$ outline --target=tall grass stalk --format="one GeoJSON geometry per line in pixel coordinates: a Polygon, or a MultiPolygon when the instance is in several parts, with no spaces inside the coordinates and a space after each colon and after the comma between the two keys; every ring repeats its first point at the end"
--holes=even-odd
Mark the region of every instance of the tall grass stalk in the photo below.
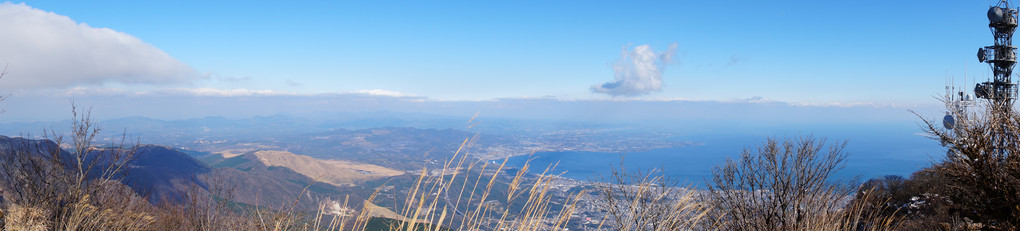
{"type": "Polygon", "coordinates": [[[503,176],[503,172],[507,168],[508,158],[494,168],[487,162],[470,161],[469,154],[470,147],[477,142],[478,135],[464,139],[451,159],[443,162],[440,169],[423,169],[407,195],[401,213],[405,217],[394,227],[399,230],[413,230],[424,226],[428,230],[439,230],[443,227],[459,230],[544,230],[564,228],[575,211],[576,203],[579,197],[577,193],[557,197],[552,188],[556,175],[552,174],[556,165],[549,166],[542,172],[534,176],[529,176],[528,172],[532,167],[528,161],[512,176],[503,176]],[[493,197],[497,191],[500,197],[493,197]]]}

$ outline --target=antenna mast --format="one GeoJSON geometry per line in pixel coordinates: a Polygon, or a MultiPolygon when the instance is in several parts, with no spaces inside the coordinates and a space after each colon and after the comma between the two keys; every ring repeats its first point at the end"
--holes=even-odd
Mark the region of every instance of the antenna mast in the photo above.
{"type": "Polygon", "coordinates": [[[976,85],[974,90],[976,97],[988,99],[992,105],[995,111],[1002,110],[1009,111],[1016,96],[1017,92],[1016,84],[1011,81],[1011,77],[1013,69],[1016,63],[1016,55],[1017,47],[1012,46],[1012,40],[1013,34],[1017,26],[1017,9],[1011,8],[1009,2],[1002,0],[995,6],[990,7],[987,13],[989,21],[989,26],[994,38],[994,45],[979,48],[978,53],[978,57],[979,61],[988,63],[992,69],[994,77],[992,81],[981,82],[976,85]]]}

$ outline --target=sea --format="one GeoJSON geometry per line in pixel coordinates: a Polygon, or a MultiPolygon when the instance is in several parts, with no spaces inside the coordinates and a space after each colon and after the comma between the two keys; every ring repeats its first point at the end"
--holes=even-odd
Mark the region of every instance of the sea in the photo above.
{"type": "Polygon", "coordinates": [[[745,149],[753,152],[769,138],[783,139],[809,136],[825,140],[830,144],[846,141],[845,151],[847,155],[845,166],[834,174],[835,179],[857,181],[890,175],[908,177],[913,173],[945,158],[946,149],[937,141],[925,136],[922,128],[916,124],[896,125],[862,125],[826,126],[743,129],[733,129],[729,132],[702,133],[676,136],[677,141],[686,141],[695,144],[681,147],[633,152],[585,152],[581,151],[537,152],[532,155],[516,156],[509,159],[508,167],[519,168],[529,161],[533,168],[532,173],[551,165],[556,165],[553,173],[569,178],[588,181],[604,181],[615,171],[651,173],[669,177],[685,185],[695,186],[704,185],[712,176],[713,169],[722,165],[727,158],[737,158],[745,149]]]}

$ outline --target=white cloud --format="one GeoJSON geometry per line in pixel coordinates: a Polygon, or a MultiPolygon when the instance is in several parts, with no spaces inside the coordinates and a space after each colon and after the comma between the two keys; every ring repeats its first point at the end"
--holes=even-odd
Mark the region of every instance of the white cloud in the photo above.
{"type": "Polygon", "coordinates": [[[915,107],[919,107],[922,105],[905,105],[893,103],[883,103],[861,102],[829,102],[815,103],[808,102],[804,103],[789,103],[790,105],[802,107],[837,107],[841,108],[862,107],[884,108],[889,107],[897,107],[908,108],[915,107]]]}
{"type": "Polygon", "coordinates": [[[59,91],[53,91],[53,90],[45,92],[35,91],[30,91],[33,93],[38,93],[60,97],[88,96],[121,96],[125,95],[136,94],[136,93],[127,91],[122,89],[112,88],[79,87],[81,86],[59,91]]]}
{"type": "Polygon", "coordinates": [[[663,84],[662,73],[665,64],[671,62],[676,50],[676,44],[672,44],[667,51],[657,53],[648,45],[641,45],[628,52],[626,46],[621,53],[621,59],[616,62],[613,66],[615,81],[595,85],[591,87],[592,92],[607,94],[614,96],[631,96],[642,95],[661,90],[663,84]]]}
{"type": "Polygon", "coordinates": [[[166,96],[211,97],[236,97],[259,96],[345,96],[372,97],[413,98],[423,99],[425,98],[410,94],[394,91],[378,89],[360,90],[345,92],[323,93],[317,93],[313,94],[263,89],[250,89],[240,88],[230,89],[208,88],[167,88],[147,90],[131,90],[118,88],[104,87],[94,87],[79,86],[63,89],[17,90],[14,95],[28,97],[56,97],[60,98],[67,97],[113,96],[166,96]]]}
{"type": "Polygon", "coordinates": [[[187,83],[200,76],[193,69],[159,49],[130,35],[107,28],[95,28],[83,23],[77,23],[69,17],[33,8],[24,4],[14,4],[9,2],[0,4],[0,31],[4,32],[0,39],[0,65],[8,64],[8,74],[0,83],[7,88],[63,87],[85,84],[115,83],[142,84],[187,83]]]}
{"type": "Polygon", "coordinates": [[[359,90],[352,92],[358,94],[362,94],[376,96],[402,97],[415,97],[414,95],[398,92],[379,89],[372,89],[368,90],[359,90]]]}
{"type": "Polygon", "coordinates": [[[256,96],[260,95],[264,96],[283,95],[295,95],[295,93],[269,90],[238,89],[226,89],[204,88],[176,88],[178,89],[163,90],[150,93],[143,93],[146,94],[154,94],[159,95],[168,93],[172,95],[177,94],[183,95],[198,96],[231,97],[244,96],[256,96]]]}
{"type": "Polygon", "coordinates": [[[765,97],[757,96],[753,96],[755,97],[748,98],[744,100],[745,102],[750,103],[768,103],[779,102],[774,100],[763,98],[765,97]]]}

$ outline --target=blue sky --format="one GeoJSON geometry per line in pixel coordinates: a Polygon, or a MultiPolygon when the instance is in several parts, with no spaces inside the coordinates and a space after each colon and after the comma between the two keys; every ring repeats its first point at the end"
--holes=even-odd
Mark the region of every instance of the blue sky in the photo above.
{"type": "MultiPolygon", "coordinates": [[[[988,67],[975,61],[975,49],[992,43],[984,12],[992,1],[939,1],[913,4],[893,1],[665,1],[661,2],[537,1],[494,2],[470,1],[367,3],[303,1],[159,1],[36,1],[24,3],[30,7],[64,16],[94,28],[107,28],[130,35],[162,51],[207,78],[151,83],[113,80],[65,85],[56,88],[85,87],[143,91],[166,88],[244,89],[307,94],[360,91],[375,89],[419,96],[434,100],[487,100],[501,98],[554,97],[564,99],[597,99],[614,97],[593,92],[591,86],[614,81],[614,63],[621,59],[622,50],[646,45],[660,54],[676,43],[673,61],[662,64],[662,90],[631,97],[653,99],[737,100],[756,97],[787,102],[812,104],[859,103],[910,105],[938,103],[931,96],[941,94],[946,74],[962,78],[966,61],[971,76],[986,80],[988,67]]],[[[19,78],[15,63],[8,78],[19,78]]]]}

